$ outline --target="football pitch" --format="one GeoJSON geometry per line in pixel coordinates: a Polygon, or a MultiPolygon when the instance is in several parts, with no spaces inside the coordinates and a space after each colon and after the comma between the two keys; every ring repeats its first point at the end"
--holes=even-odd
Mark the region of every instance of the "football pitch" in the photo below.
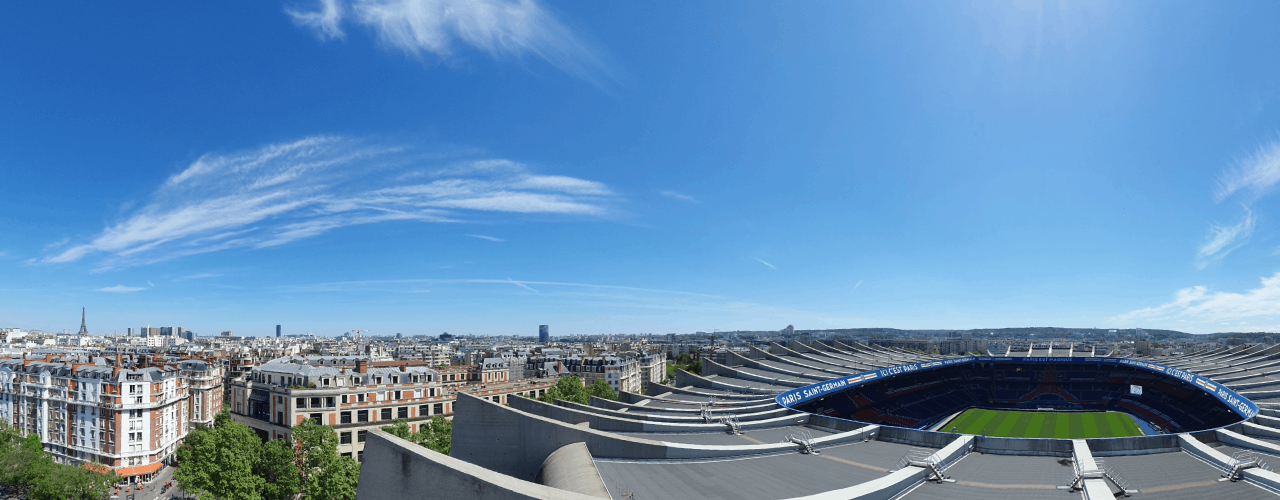
{"type": "Polygon", "coordinates": [[[967,410],[937,430],[951,433],[953,426],[958,433],[1000,437],[1076,439],[1110,437],[1142,436],[1142,432],[1129,415],[1117,412],[1093,412],[1087,413],[1040,411],[1010,411],[978,409],[967,410]]]}

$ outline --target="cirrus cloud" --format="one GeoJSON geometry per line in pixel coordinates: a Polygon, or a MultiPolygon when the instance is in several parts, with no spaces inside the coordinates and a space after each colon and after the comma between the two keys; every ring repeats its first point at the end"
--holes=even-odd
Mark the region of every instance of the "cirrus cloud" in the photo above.
{"type": "Polygon", "coordinates": [[[1132,323],[1139,320],[1164,322],[1185,320],[1204,322],[1235,322],[1255,318],[1270,317],[1280,313],[1280,272],[1268,277],[1260,279],[1260,286],[1242,293],[1228,292],[1214,292],[1203,286],[1194,286],[1177,291],[1173,300],[1162,305],[1140,309],[1119,315],[1111,319],[1120,323],[1132,323]]]}
{"type": "Polygon", "coordinates": [[[101,292],[116,293],[127,293],[139,291],[146,289],[142,287],[130,287],[122,285],[117,285],[112,287],[100,288],[96,290],[101,292]]]}
{"type": "Polygon", "coordinates": [[[434,58],[445,60],[458,58],[459,46],[469,47],[497,58],[532,56],[539,58],[567,73],[599,85],[609,78],[609,73],[597,51],[582,40],[536,0],[318,0],[313,9],[285,9],[297,26],[310,29],[321,41],[346,38],[345,25],[354,24],[372,32],[382,44],[418,59],[434,58]]]}
{"type": "Polygon", "coordinates": [[[465,160],[436,165],[407,148],[340,137],[318,136],[237,153],[204,155],[162,183],[146,201],[85,242],[55,244],[41,262],[48,264],[73,262],[95,254],[106,255],[104,265],[108,268],[152,263],[189,255],[238,248],[268,248],[312,237],[343,227],[399,221],[439,223],[461,222],[476,214],[553,214],[590,217],[604,217],[614,193],[602,183],[565,176],[536,174],[524,164],[504,159],[465,160]]]}

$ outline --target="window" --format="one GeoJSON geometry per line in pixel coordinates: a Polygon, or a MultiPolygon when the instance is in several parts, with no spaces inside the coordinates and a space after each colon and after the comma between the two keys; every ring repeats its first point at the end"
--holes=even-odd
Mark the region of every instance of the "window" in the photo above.
{"type": "Polygon", "coordinates": [[[345,453],[341,453],[340,456],[350,458],[352,455],[352,453],[348,452],[343,452],[345,453]]]}
{"type": "Polygon", "coordinates": [[[300,398],[296,398],[295,407],[298,408],[306,408],[306,398],[304,398],[298,397],[300,398]]]}
{"type": "Polygon", "coordinates": [[[331,396],[325,398],[325,406],[331,408],[335,407],[335,398],[331,396]]]}
{"type": "Polygon", "coordinates": [[[363,450],[357,452],[357,460],[358,462],[362,462],[363,460],[363,450]]]}
{"type": "Polygon", "coordinates": [[[399,383],[399,377],[397,376],[391,376],[391,382],[392,384],[396,384],[399,383]]]}
{"type": "Polygon", "coordinates": [[[369,432],[366,430],[361,430],[357,432],[357,441],[362,443],[366,441],[367,432],[369,432]]]}
{"type": "Polygon", "coordinates": [[[357,413],[357,422],[364,423],[369,421],[368,410],[358,410],[357,413]]]}
{"type": "Polygon", "coordinates": [[[436,397],[436,389],[434,388],[428,390],[429,392],[429,397],[436,397]]]}
{"type": "Polygon", "coordinates": [[[443,407],[443,403],[435,403],[433,406],[433,415],[440,415],[444,413],[443,407]]]}
{"type": "Polygon", "coordinates": [[[362,393],[357,395],[357,401],[362,403],[366,401],[366,395],[362,393]]]}
{"type": "Polygon", "coordinates": [[[340,444],[351,444],[351,432],[343,432],[339,434],[340,436],[340,444]]]}
{"type": "Polygon", "coordinates": [[[340,424],[350,424],[352,415],[350,411],[340,412],[340,424]]]}
{"type": "Polygon", "coordinates": [[[408,412],[410,407],[399,407],[397,410],[397,418],[404,419],[409,418],[408,412]]]}
{"type": "Polygon", "coordinates": [[[492,397],[493,402],[498,403],[500,403],[500,396],[498,395],[496,395],[492,397]]]}
{"type": "Polygon", "coordinates": [[[376,378],[375,376],[375,384],[381,384],[383,383],[383,379],[381,376],[377,376],[376,378]]]}
{"type": "Polygon", "coordinates": [[[310,418],[318,425],[323,425],[323,413],[311,413],[310,418]]]}
{"type": "Polygon", "coordinates": [[[346,404],[350,401],[348,401],[348,396],[346,395],[342,395],[341,398],[341,403],[346,404]]]}
{"type": "Polygon", "coordinates": [[[402,391],[394,391],[394,400],[398,400],[402,399],[402,391]]]}
{"type": "Polygon", "coordinates": [[[388,408],[382,408],[381,411],[380,420],[387,421],[392,419],[392,409],[388,408]]]}
{"type": "Polygon", "coordinates": [[[419,389],[414,391],[414,398],[421,398],[422,396],[422,390],[419,389]]]}
{"type": "Polygon", "coordinates": [[[310,403],[311,408],[317,408],[321,407],[321,398],[319,397],[312,397],[310,403]]]}
{"type": "Polygon", "coordinates": [[[420,405],[418,411],[418,415],[419,417],[428,416],[429,414],[429,409],[430,405],[420,405]]]}

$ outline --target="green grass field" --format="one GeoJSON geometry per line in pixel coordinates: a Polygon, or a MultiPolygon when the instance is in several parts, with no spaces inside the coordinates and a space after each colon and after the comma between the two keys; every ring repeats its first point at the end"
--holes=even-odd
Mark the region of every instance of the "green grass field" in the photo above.
{"type": "Polygon", "coordinates": [[[959,433],[1000,437],[1076,439],[1110,437],[1142,436],[1142,431],[1128,414],[1114,412],[1100,412],[1082,413],[1039,411],[1005,411],[978,409],[967,410],[937,430],[943,432],[950,432],[954,426],[959,433]]]}

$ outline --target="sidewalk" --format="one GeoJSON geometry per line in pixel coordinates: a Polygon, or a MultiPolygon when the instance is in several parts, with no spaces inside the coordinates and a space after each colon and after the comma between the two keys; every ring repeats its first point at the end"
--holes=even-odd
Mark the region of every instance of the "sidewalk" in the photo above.
{"type": "MultiPolygon", "coordinates": [[[[166,466],[149,482],[144,484],[140,491],[133,488],[138,485],[129,486],[134,492],[132,498],[136,500],[156,500],[163,499],[167,500],[176,495],[181,495],[181,489],[176,485],[176,481],[172,479],[174,468],[166,466]],[[175,485],[163,493],[161,493],[164,483],[169,481],[173,481],[175,485]]],[[[122,490],[119,496],[121,500],[129,500],[131,497],[122,490]]]]}

